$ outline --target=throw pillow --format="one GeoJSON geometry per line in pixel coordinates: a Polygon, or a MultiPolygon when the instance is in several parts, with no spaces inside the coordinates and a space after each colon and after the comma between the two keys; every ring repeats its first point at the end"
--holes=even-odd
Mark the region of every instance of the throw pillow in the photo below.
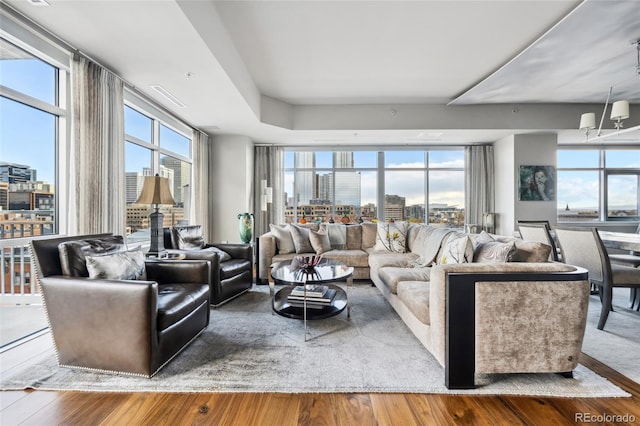
{"type": "Polygon", "coordinates": [[[216,247],[212,246],[203,249],[199,251],[206,252],[214,252],[218,254],[220,262],[224,262],[232,259],[231,255],[225,251],[216,247]]]}
{"type": "Polygon", "coordinates": [[[140,279],[143,275],[145,271],[144,254],[140,248],[132,251],[121,252],[99,256],[86,256],[86,265],[90,278],[120,280],[133,280],[140,279]]]}
{"type": "Polygon", "coordinates": [[[472,262],[473,258],[473,244],[471,240],[468,236],[454,234],[448,238],[439,255],[436,261],[436,263],[440,265],[445,264],[468,263],[472,262]]]}
{"type": "Polygon", "coordinates": [[[107,236],[91,239],[68,241],[60,244],[58,248],[62,272],[64,276],[79,277],[89,277],[89,273],[86,266],[86,256],[90,255],[94,256],[126,251],[126,245],[122,236],[117,235],[107,236]]]}
{"type": "Polygon", "coordinates": [[[474,250],[475,251],[483,244],[495,241],[495,240],[490,234],[483,230],[477,237],[473,242],[474,250]]]}
{"type": "Polygon", "coordinates": [[[508,242],[491,241],[480,245],[474,254],[474,261],[478,263],[502,263],[509,262],[516,251],[515,242],[512,241],[508,242]]]}
{"type": "Polygon", "coordinates": [[[309,239],[312,247],[317,254],[322,254],[331,250],[332,248],[331,242],[328,234],[323,232],[310,230],[309,233],[309,239]]]}
{"type": "Polygon", "coordinates": [[[343,250],[347,249],[347,229],[346,225],[342,224],[325,224],[323,223],[320,227],[320,231],[324,232],[328,235],[330,243],[332,248],[338,250],[343,250]]]}
{"type": "Polygon", "coordinates": [[[292,238],[296,253],[310,253],[314,251],[309,238],[310,229],[302,227],[295,225],[290,225],[291,233],[292,238]]]}
{"type": "Polygon", "coordinates": [[[279,254],[295,253],[295,247],[293,241],[292,236],[289,225],[281,226],[270,224],[270,232],[274,235],[276,242],[276,246],[279,254]]]}
{"type": "Polygon", "coordinates": [[[374,250],[402,253],[406,253],[406,239],[409,222],[394,222],[390,223],[384,222],[379,222],[377,228],[376,243],[374,247],[374,250]]]}
{"type": "Polygon", "coordinates": [[[206,246],[202,232],[202,225],[192,225],[190,226],[173,226],[171,229],[172,244],[174,248],[182,250],[191,250],[204,248],[206,246]]]}

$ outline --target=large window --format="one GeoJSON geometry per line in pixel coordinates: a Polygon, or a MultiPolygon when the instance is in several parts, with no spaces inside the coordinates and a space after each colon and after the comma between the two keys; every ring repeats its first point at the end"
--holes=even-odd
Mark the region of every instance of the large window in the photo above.
{"type": "Polygon", "coordinates": [[[65,80],[59,69],[4,39],[0,38],[0,151],[2,155],[0,163],[0,224],[0,238],[19,238],[58,233],[58,186],[56,169],[60,122],[66,113],[60,102],[59,94],[65,80]]]}
{"type": "Polygon", "coordinates": [[[288,223],[303,220],[319,222],[342,221],[346,222],[367,221],[382,219],[405,220],[413,222],[445,223],[451,226],[464,226],[464,151],[456,149],[439,151],[416,150],[408,151],[312,151],[290,150],[285,153],[285,191],[286,195],[285,218],[288,223]]]}
{"type": "Polygon", "coordinates": [[[568,222],[631,220],[638,220],[640,204],[640,149],[616,148],[600,149],[558,149],[558,222],[568,222]]]}
{"type": "Polygon", "coordinates": [[[164,226],[170,226],[188,220],[190,203],[192,167],[191,130],[177,124],[180,130],[171,127],[165,120],[170,120],[166,117],[158,117],[158,112],[149,106],[150,112],[137,105],[125,105],[125,185],[127,209],[126,214],[128,241],[148,241],[149,217],[151,206],[135,203],[141,192],[145,176],[152,176],[156,174],[168,178],[171,192],[175,202],[174,206],[161,206],[161,210],[164,214],[164,226]]]}

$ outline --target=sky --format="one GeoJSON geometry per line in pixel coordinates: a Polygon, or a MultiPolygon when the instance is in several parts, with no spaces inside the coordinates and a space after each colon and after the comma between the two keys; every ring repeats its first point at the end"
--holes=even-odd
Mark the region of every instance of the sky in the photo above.
{"type": "MultiPolygon", "coordinates": [[[[28,165],[37,170],[39,180],[55,182],[55,121],[51,115],[2,97],[0,101],[0,160],[28,165]]],[[[27,94],[48,103],[55,103],[55,68],[37,59],[21,59],[17,60],[0,60],[0,84],[27,94]]],[[[597,173],[590,171],[558,171],[557,200],[559,208],[568,204],[571,208],[598,207],[598,186],[597,173]]],[[[424,203],[424,176],[422,171],[386,171],[386,193],[404,196],[408,205],[424,203]]],[[[464,202],[463,196],[464,182],[462,174],[453,179],[451,174],[456,172],[435,172],[430,173],[431,198],[430,202],[461,206],[464,202]]],[[[629,194],[637,194],[637,183],[632,177],[617,177],[609,186],[610,205],[629,205],[635,198],[629,194]]],[[[598,151],[558,151],[558,167],[593,167],[598,165],[598,151]]],[[[385,152],[385,168],[424,168],[423,152],[407,151],[385,152]]],[[[125,116],[127,132],[145,141],[150,140],[151,124],[150,119],[126,107],[125,116]]],[[[640,169],[640,149],[607,152],[607,166],[640,169]]],[[[128,143],[125,152],[125,171],[140,171],[151,164],[150,152],[141,147],[132,147],[128,143]]],[[[464,167],[464,154],[460,151],[441,151],[430,153],[430,168],[445,167],[464,167]]],[[[160,135],[162,146],[189,157],[188,139],[163,125],[160,135]]],[[[362,186],[362,203],[375,202],[377,180],[374,173],[363,171],[362,186]]],[[[377,164],[377,152],[354,152],[354,167],[359,168],[375,168],[377,164]]],[[[331,168],[332,152],[317,152],[316,157],[316,168],[331,168]]],[[[285,176],[286,192],[292,193],[292,173],[285,176]]],[[[286,157],[285,167],[293,167],[292,157],[286,157]]]]}

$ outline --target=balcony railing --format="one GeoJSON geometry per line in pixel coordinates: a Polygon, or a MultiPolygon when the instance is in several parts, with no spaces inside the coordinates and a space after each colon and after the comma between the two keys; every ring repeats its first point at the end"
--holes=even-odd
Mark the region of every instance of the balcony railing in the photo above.
{"type": "Polygon", "coordinates": [[[20,238],[22,239],[8,239],[0,240],[0,265],[2,265],[2,273],[0,276],[0,303],[5,304],[26,304],[41,303],[41,299],[36,281],[32,273],[33,269],[30,256],[28,239],[20,238]]]}

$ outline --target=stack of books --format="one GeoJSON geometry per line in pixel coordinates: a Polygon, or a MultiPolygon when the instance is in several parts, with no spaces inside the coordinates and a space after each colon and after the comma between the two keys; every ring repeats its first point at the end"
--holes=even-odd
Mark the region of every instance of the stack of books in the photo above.
{"type": "MultiPolygon", "coordinates": [[[[326,306],[330,306],[336,293],[336,289],[332,289],[325,285],[318,285],[316,286],[307,286],[306,291],[306,304],[308,308],[314,308],[321,309],[326,306]]],[[[288,301],[291,306],[302,307],[304,306],[305,296],[305,290],[304,286],[296,286],[291,292],[288,297],[288,301]]]]}

